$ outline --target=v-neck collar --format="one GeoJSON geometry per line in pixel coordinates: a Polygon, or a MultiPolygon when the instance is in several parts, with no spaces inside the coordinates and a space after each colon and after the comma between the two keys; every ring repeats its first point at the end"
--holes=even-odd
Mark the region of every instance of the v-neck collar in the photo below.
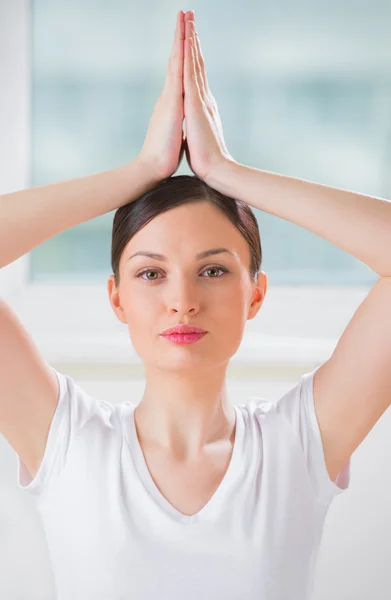
{"type": "Polygon", "coordinates": [[[225,492],[232,483],[236,476],[241,453],[244,425],[243,416],[239,408],[233,404],[236,416],[235,423],[235,434],[230,462],[221,483],[205,506],[194,515],[186,515],[182,513],[167,500],[156,485],[152,477],[148,467],[138,438],[134,415],[137,405],[132,405],[132,409],[127,415],[128,421],[127,425],[130,436],[127,436],[127,441],[133,456],[136,468],[142,482],[150,494],[163,510],[167,512],[179,522],[188,524],[198,521],[211,515],[217,508],[223,497],[225,492]]]}

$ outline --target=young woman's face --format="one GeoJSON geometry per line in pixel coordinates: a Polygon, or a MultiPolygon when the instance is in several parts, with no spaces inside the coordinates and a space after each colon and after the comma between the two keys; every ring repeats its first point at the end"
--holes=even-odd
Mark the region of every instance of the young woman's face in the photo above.
{"type": "Polygon", "coordinates": [[[240,345],[246,320],[253,318],[261,306],[267,285],[266,275],[261,271],[257,282],[252,282],[249,275],[250,250],[246,241],[232,223],[216,208],[208,202],[201,202],[181,205],[156,217],[133,236],[123,251],[120,262],[120,286],[115,288],[113,275],[109,277],[108,288],[110,301],[117,318],[127,324],[134,349],[144,362],[163,368],[210,368],[229,361],[240,345]],[[178,345],[161,336],[162,331],[179,323],[201,327],[209,333],[193,344],[178,345]],[[220,253],[196,260],[197,254],[214,248],[226,248],[234,254],[220,253]],[[144,251],[161,254],[167,257],[165,261],[140,255],[130,258],[133,254],[144,251]]]}

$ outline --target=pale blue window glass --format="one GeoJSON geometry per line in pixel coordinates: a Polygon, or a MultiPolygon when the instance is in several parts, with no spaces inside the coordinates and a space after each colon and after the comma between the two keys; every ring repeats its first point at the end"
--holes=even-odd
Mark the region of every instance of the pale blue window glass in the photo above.
{"type": "MultiPolygon", "coordinates": [[[[295,3],[285,0],[265,6],[254,0],[225,2],[217,0],[209,5],[193,2],[212,89],[219,105],[228,148],[237,161],[255,167],[375,196],[390,198],[391,130],[391,58],[387,25],[391,16],[390,5],[378,1],[376,11],[367,1],[349,5],[333,2],[295,3]]],[[[42,185],[117,167],[135,158],[141,148],[152,111],[162,87],[171,48],[177,4],[159,0],[140,2],[125,0],[61,0],[51,3],[41,0],[32,1],[32,106],[31,185],[42,185]]],[[[264,257],[263,267],[271,284],[365,284],[376,280],[376,275],[360,261],[309,231],[257,209],[264,257]]],[[[110,247],[114,211],[59,234],[31,252],[31,279],[38,282],[105,281],[110,272],[110,247]]],[[[178,174],[191,173],[184,160],[178,174]]]]}

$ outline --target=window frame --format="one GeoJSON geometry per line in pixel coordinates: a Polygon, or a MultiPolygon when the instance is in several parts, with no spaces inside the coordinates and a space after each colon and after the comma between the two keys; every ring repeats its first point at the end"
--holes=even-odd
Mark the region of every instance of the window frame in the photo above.
{"type": "MultiPolygon", "coordinates": [[[[30,257],[29,253],[0,270],[0,294],[15,310],[49,363],[72,365],[86,364],[93,366],[141,364],[141,360],[132,347],[126,326],[117,320],[110,306],[105,283],[85,285],[32,283],[29,279],[30,257]],[[96,323],[100,328],[96,334],[96,323]]],[[[269,286],[264,304],[254,320],[247,322],[245,332],[240,347],[231,360],[234,365],[245,366],[312,369],[328,359],[353,314],[370,290],[370,285],[354,286],[269,286]]],[[[1,62],[0,89],[5,90],[0,113],[0,130],[5,133],[0,138],[0,195],[28,187],[30,163],[30,91],[31,73],[30,44],[32,7],[29,0],[4,0],[0,5],[0,38],[3,42],[3,51],[10,60],[1,62]]]]}

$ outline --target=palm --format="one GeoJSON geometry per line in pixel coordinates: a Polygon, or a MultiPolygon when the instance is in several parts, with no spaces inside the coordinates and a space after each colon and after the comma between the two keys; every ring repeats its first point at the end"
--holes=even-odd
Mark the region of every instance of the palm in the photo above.
{"type": "Polygon", "coordinates": [[[185,89],[184,100],[184,111],[186,123],[187,145],[186,154],[191,170],[200,178],[206,181],[212,169],[223,160],[231,157],[225,144],[220,116],[216,102],[211,92],[207,79],[206,71],[198,37],[195,33],[194,22],[189,19],[186,24],[186,32],[184,66],[184,85],[185,89]],[[193,46],[189,43],[192,39],[193,46]]]}
{"type": "Polygon", "coordinates": [[[185,36],[183,14],[181,10],[177,16],[177,24],[173,46],[163,90],[155,106],[148,128],[144,144],[140,153],[142,159],[151,169],[159,180],[170,177],[177,169],[181,161],[184,150],[182,125],[184,117],[183,86],[183,44],[185,36]]]}

